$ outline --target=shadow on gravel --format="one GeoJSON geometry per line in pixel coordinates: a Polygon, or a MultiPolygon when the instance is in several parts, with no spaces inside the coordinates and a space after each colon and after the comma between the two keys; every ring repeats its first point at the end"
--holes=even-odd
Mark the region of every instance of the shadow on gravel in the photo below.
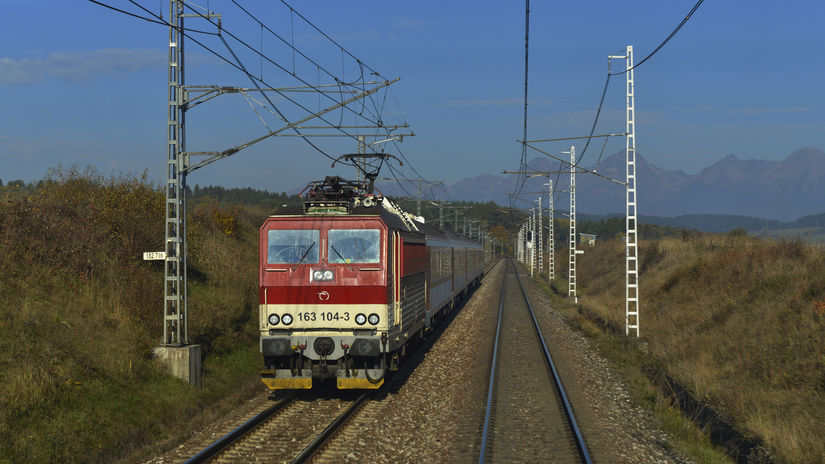
{"type": "Polygon", "coordinates": [[[319,399],[339,399],[347,401],[355,400],[363,391],[361,390],[338,390],[335,379],[327,379],[322,381],[314,380],[312,390],[277,390],[272,392],[267,398],[271,401],[279,401],[290,395],[296,394],[296,401],[312,402],[319,399]]]}
{"type": "Polygon", "coordinates": [[[436,322],[433,329],[425,336],[423,340],[416,340],[408,349],[408,353],[406,357],[402,358],[400,367],[398,371],[390,373],[384,386],[376,392],[372,400],[382,400],[389,394],[396,394],[409,378],[415,370],[418,365],[423,361],[427,354],[446,329],[465,306],[475,292],[478,287],[473,287],[457,304],[452,310],[441,316],[436,322]]]}

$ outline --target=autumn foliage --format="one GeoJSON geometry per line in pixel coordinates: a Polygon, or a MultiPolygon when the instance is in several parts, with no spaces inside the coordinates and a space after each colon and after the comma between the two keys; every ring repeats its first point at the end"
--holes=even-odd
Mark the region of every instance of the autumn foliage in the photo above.
{"type": "Polygon", "coordinates": [[[142,176],[103,177],[92,170],[71,169],[54,171],[36,186],[0,186],[0,380],[0,462],[109,462],[139,445],[159,439],[172,426],[210,402],[254,378],[259,357],[256,342],[256,290],[257,230],[264,217],[261,211],[206,200],[190,203],[189,293],[190,337],[205,347],[205,390],[197,391],[170,376],[151,356],[151,349],[159,343],[162,333],[163,263],[142,261],[143,251],[163,251],[165,202],[162,190],[142,176]]]}

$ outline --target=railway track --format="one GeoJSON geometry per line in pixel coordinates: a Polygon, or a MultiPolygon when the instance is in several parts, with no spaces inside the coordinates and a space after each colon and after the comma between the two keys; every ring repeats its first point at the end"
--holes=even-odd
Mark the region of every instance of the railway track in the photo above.
{"type": "Polygon", "coordinates": [[[309,392],[310,393],[289,395],[223,437],[213,443],[185,462],[189,464],[210,463],[246,463],[275,462],[303,463],[308,461],[347,421],[369,398],[370,394],[363,393],[349,399],[332,397],[325,397],[309,392]]]}
{"type": "MultiPolygon", "coordinates": [[[[352,445],[352,441],[346,440],[348,432],[344,430],[358,411],[367,404],[376,392],[364,393],[352,399],[342,401],[340,393],[333,393],[327,397],[313,391],[288,395],[271,407],[263,411],[205,448],[185,462],[189,464],[210,463],[278,462],[301,463],[312,461],[339,462],[352,445]],[[295,455],[295,450],[301,448],[300,452],[295,455]],[[339,434],[342,438],[336,439],[339,434]]],[[[431,338],[416,349],[402,366],[400,371],[395,373],[378,392],[393,391],[408,377],[425,352],[450,322],[445,321],[431,338]]],[[[485,273],[493,267],[497,261],[492,261],[486,265],[485,273]]],[[[452,320],[456,312],[452,312],[447,317],[452,320]]]]}
{"type": "Polygon", "coordinates": [[[480,449],[478,462],[590,462],[590,457],[544,339],[518,273],[512,262],[504,272],[488,389],[487,404],[482,428],[480,449]]]}

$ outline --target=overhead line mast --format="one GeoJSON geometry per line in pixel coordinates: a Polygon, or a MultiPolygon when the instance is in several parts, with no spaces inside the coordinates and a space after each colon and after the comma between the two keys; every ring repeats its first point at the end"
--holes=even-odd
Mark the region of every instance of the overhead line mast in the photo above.
{"type": "Polygon", "coordinates": [[[554,221],[553,185],[553,180],[548,177],[548,184],[544,184],[548,186],[549,227],[548,238],[548,281],[552,283],[555,277],[555,244],[554,221]]]}
{"type": "Polygon", "coordinates": [[[542,197],[540,195],[538,198],[538,203],[537,218],[536,216],[537,223],[536,228],[538,235],[538,241],[537,245],[538,251],[538,275],[543,271],[543,232],[542,234],[543,224],[542,197]]]}
{"type": "MultiPolygon", "coordinates": [[[[200,354],[197,345],[189,345],[188,322],[186,216],[186,177],[192,171],[234,154],[269,137],[292,135],[283,133],[290,130],[305,138],[331,135],[314,133],[301,135],[299,128],[315,129],[321,127],[301,125],[317,118],[325,122],[322,115],[364,98],[393,83],[399,79],[368,82],[358,82],[358,88],[337,91],[340,97],[328,108],[313,112],[296,103],[296,105],[310,114],[290,122],[279,110],[278,115],[283,126],[274,129],[265,124],[267,130],[264,135],[222,151],[206,152],[187,152],[186,147],[186,111],[220,95],[253,91],[262,93],[267,101],[271,102],[264,92],[274,91],[284,96],[284,92],[303,91],[330,92],[309,86],[275,89],[257,78],[264,86],[259,86],[253,77],[246,72],[255,85],[254,89],[220,86],[186,86],[184,68],[184,39],[188,31],[184,27],[184,19],[189,17],[202,19],[228,33],[220,24],[221,16],[210,11],[185,14],[185,8],[192,6],[184,0],[169,0],[168,40],[167,141],[166,180],[164,184],[165,204],[164,253],[147,253],[153,257],[159,254],[164,261],[164,300],[163,333],[160,348],[156,351],[170,366],[175,374],[195,385],[200,385],[200,354]],[[191,163],[192,156],[200,156],[199,162],[191,163]]],[[[371,125],[354,125],[354,127],[387,132],[370,136],[386,135],[408,125],[384,125],[380,120],[371,125]]],[[[328,123],[328,128],[344,132],[345,136],[353,136],[343,131],[344,126],[328,123]]],[[[239,60],[235,68],[246,71],[239,60]]],[[[411,134],[397,134],[390,139],[411,134]]]]}
{"type": "MultiPolygon", "coordinates": [[[[525,175],[527,178],[540,176],[547,177],[548,182],[542,185],[548,186],[548,204],[547,209],[549,213],[549,226],[547,246],[548,254],[548,281],[551,282],[555,279],[555,244],[554,221],[554,203],[553,196],[555,192],[552,179],[550,174],[572,174],[575,170],[571,168],[571,170],[565,171],[502,171],[502,174],[516,174],[525,175]]],[[[543,209],[541,205],[541,196],[539,196],[539,225],[542,221],[543,209]]],[[[519,195],[511,194],[510,198],[518,198],[519,195]]],[[[521,195],[530,194],[534,192],[525,193],[523,191],[521,195]]],[[[545,192],[536,192],[537,194],[541,195],[545,192]]],[[[540,272],[544,266],[540,265],[540,272]]],[[[543,255],[540,254],[540,263],[543,255]]],[[[542,229],[540,225],[540,235],[542,229]]]]}
{"type": "MultiPolygon", "coordinates": [[[[167,139],[167,159],[165,191],[165,260],[164,283],[164,329],[162,346],[181,346],[189,343],[188,328],[186,227],[185,219],[186,215],[185,199],[187,160],[185,154],[185,119],[186,103],[184,97],[184,18],[182,0],[170,0],[169,9],[168,88],[167,139]]],[[[209,18],[221,17],[208,12],[209,18]]]]}
{"type": "Polygon", "coordinates": [[[635,131],[635,100],[634,81],[633,46],[627,45],[625,56],[609,56],[609,59],[626,59],[626,69],[624,73],[626,77],[626,153],[626,233],[625,237],[626,245],[626,336],[634,332],[635,336],[639,336],[639,273],[637,240],[638,236],[637,229],[636,174],[635,131]]]}
{"type": "MultiPolygon", "coordinates": [[[[690,11],[667,37],[649,54],[634,65],[633,46],[627,45],[625,55],[608,57],[608,73],[596,117],[589,136],[585,137],[572,137],[526,141],[526,88],[527,66],[525,50],[525,126],[523,139],[519,141],[523,150],[521,171],[525,170],[524,160],[526,156],[526,148],[529,147],[564,163],[565,161],[536,147],[530,143],[565,140],[580,138],[588,139],[585,150],[593,138],[624,135],[626,139],[626,178],[624,182],[600,174],[593,170],[580,168],[576,159],[570,159],[571,171],[579,169],[626,186],[626,232],[625,236],[626,246],[626,335],[630,335],[632,330],[639,337],[639,281],[637,211],[635,135],[635,112],[634,69],[652,57],[674,37],[698,9],[704,0],[698,0],[690,11]],[[609,134],[593,136],[611,76],[626,74],[626,130],[624,134],[609,134]],[[626,59],[625,70],[614,74],[610,69],[610,59],[626,59]]],[[[529,21],[529,0],[527,0],[527,16],[529,21]]],[[[527,45],[527,36],[525,37],[525,49],[527,45]]]]}
{"type": "MultiPolygon", "coordinates": [[[[576,255],[584,252],[576,249],[576,186],[575,179],[576,169],[572,168],[570,172],[570,203],[569,210],[570,219],[569,228],[569,241],[568,245],[569,251],[568,282],[568,296],[574,303],[578,303],[576,291],[577,280],[576,275],[576,255]]],[[[570,154],[570,162],[571,166],[575,166],[575,146],[571,146],[570,152],[562,152],[570,154]]]]}

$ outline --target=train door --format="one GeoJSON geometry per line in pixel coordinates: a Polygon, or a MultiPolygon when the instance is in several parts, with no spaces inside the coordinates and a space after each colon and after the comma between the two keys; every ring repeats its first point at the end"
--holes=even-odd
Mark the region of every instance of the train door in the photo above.
{"type": "Polygon", "coordinates": [[[426,251],[425,258],[426,256],[425,279],[425,310],[429,315],[432,309],[431,304],[430,288],[431,282],[431,268],[430,263],[432,262],[431,251],[431,247],[426,247],[426,251]]]}
{"type": "Polygon", "coordinates": [[[388,280],[389,303],[391,306],[390,313],[399,333],[402,329],[403,322],[401,313],[400,298],[401,283],[400,282],[402,270],[401,265],[402,256],[401,255],[401,238],[399,232],[393,231],[391,235],[391,240],[389,240],[389,245],[392,251],[390,254],[391,260],[388,264],[390,270],[390,274],[388,280]]]}
{"type": "Polygon", "coordinates": [[[455,257],[455,248],[450,247],[450,255],[451,289],[451,294],[455,294],[455,281],[456,269],[455,262],[456,264],[455,257]]]}

